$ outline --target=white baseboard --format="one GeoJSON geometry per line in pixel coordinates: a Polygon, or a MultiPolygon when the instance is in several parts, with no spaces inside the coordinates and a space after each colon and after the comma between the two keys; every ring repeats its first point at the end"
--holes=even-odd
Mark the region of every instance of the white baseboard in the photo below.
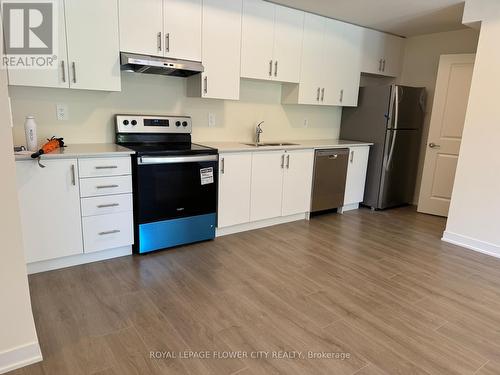
{"type": "Polygon", "coordinates": [[[39,344],[38,342],[34,342],[25,345],[14,348],[10,350],[6,351],[0,353],[0,375],[10,371],[38,362],[42,361],[43,359],[39,344]]]}
{"type": "Polygon", "coordinates": [[[466,236],[447,231],[445,231],[442,238],[443,241],[460,246],[488,255],[498,258],[500,258],[500,246],[487,242],[479,240],[466,236]]]}
{"type": "Polygon", "coordinates": [[[104,260],[130,255],[132,254],[132,246],[126,246],[118,248],[90,253],[81,254],[60,258],[37,262],[29,263],[27,265],[28,274],[31,274],[48,271],[62,268],[104,260]]]}
{"type": "Polygon", "coordinates": [[[302,213],[300,214],[292,215],[288,216],[269,219],[253,222],[236,225],[228,227],[220,228],[216,228],[216,235],[217,237],[248,231],[271,226],[302,220],[309,220],[309,213],[302,213]]]}

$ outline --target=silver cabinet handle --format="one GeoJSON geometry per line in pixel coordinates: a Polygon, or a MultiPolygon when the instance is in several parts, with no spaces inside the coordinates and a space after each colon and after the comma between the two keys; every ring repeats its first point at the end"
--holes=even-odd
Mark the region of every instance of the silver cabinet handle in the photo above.
{"type": "Polygon", "coordinates": [[[62,82],[65,83],[66,81],[66,76],[65,65],[65,61],[63,60],[61,61],[62,77],[62,82]]]}
{"type": "Polygon", "coordinates": [[[442,146],[437,144],[436,144],[432,142],[429,144],[430,149],[431,148],[439,148],[442,146]]]}
{"type": "Polygon", "coordinates": [[[322,88],[321,91],[321,99],[322,103],[324,101],[325,89],[326,88],[322,88]]]}
{"type": "Polygon", "coordinates": [[[165,40],[165,48],[166,52],[169,52],[170,50],[170,33],[166,33],[165,40]]]}
{"type": "Polygon", "coordinates": [[[157,34],[157,47],[158,51],[161,51],[162,49],[162,45],[161,34],[163,33],[159,32],[157,34]]]}
{"type": "Polygon", "coordinates": [[[272,70],[273,60],[270,60],[269,63],[269,75],[271,78],[272,74],[272,70]]]}
{"type": "Polygon", "coordinates": [[[72,62],[73,78],[73,83],[77,84],[76,68],[76,63],[74,62],[72,62]]]}
{"type": "Polygon", "coordinates": [[[204,87],[203,91],[205,95],[206,94],[208,93],[208,78],[206,75],[204,78],[204,87]]]}
{"type": "Polygon", "coordinates": [[[290,156],[288,153],[287,158],[286,168],[289,169],[290,167],[290,156]]]}
{"type": "Polygon", "coordinates": [[[350,162],[353,163],[354,159],[354,155],[355,151],[351,151],[351,153],[350,162]]]}
{"type": "Polygon", "coordinates": [[[283,153],[281,156],[281,168],[284,169],[285,161],[285,156],[283,153]]]}
{"type": "Polygon", "coordinates": [[[383,59],[382,68],[382,72],[385,72],[386,66],[386,61],[387,60],[383,59]]]}
{"type": "Polygon", "coordinates": [[[382,67],[383,59],[380,59],[379,62],[379,69],[378,69],[380,73],[382,71],[382,67]]]}
{"type": "Polygon", "coordinates": [[[111,204],[107,204],[97,205],[97,208],[104,208],[117,207],[120,205],[117,203],[113,203],[111,204]]]}
{"type": "Polygon", "coordinates": [[[342,88],[340,91],[340,99],[339,97],[341,104],[343,101],[344,95],[344,91],[342,88]]]}
{"type": "Polygon", "coordinates": [[[221,160],[221,173],[224,174],[225,174],[225,160],[223,157],[221,160]]]}
{"type": "Polygon", "coordinates": [[[320,99],[321,88],[318,87],[317,91],[317,95],[316,100],[319,101],[320,99]]]}
{"type": "Polygon", "coordinates": [[[111,166],[95,166],[96,171],[97,170],[110,169],[116,169],[119,167],[117,166],[113,166],[109,165],[111,166]]]}
{"type": "Polygon", "coordinates": [[[278,61],[276,61],[275,64],[275,69],[274,76],[277,77],[278,71],[278,61]]]}
{"type": "Polygon", "coordinates": [[[98,234],[101,236],[113,234],[119,233],[122,231],[118,230],[112,230],[108,231],[100,232],[98,234]]]}
{"type": "Polygon", "coordinates": [[[117,188],[120,186],[118,185],[115,184],[111,185],[104,185],[96,186],[96,189],[102,189],[117,188]]]}
{"type": "Polygon", "coordinates": [[[328,159],[337,159],[338,158],[338,154],[332,154],[334,155],[330,155],[329,154],[328,159]]]}
{"type": "Polygon", "coordinates": [[[73,186],[76,186],[76,179],[75,166],[73,163],[71,166],[71,182],[73,186]]]}

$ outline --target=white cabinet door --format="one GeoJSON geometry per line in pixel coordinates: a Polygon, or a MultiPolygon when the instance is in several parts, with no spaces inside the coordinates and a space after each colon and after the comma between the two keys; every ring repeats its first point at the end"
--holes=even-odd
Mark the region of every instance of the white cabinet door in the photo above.
{"type": "Polygon", "coordinates": [[[400,73],[401,69],[404,39],[399,37],[368,29],[363,29],[362,46],[363,44],[362,61],[362,72],[373,74],[397,77],[400,73]]]}
{"type": "Polygon", "coordinates": [[[281,151],[261,151],[253,153],[252,158],[251,198],[250,221],[257,221],[281,216],[282,201],[283,173],[285,154],[281,151]]]}
{"type": "Polygon", "coordinates": [[[304,21],[304,12],[290,8],[276,5],[275,8],[275,16],[274,39],[273,58],[274,70],[271,77],[276,81],[298,83],[300,79],[301,56],[304,21]]]}
{"type": "Polygon", "coordinates": [[[324,56],[324,45],[325,23],[326,18],[307,13],[305,15],[301,70],[300,83],[298,99],[298,104],[320,104],[320,91],[324,81],[324,73],[323,68],[325,67],[323,62],[324,56]]]}
{"type": "Polygon", "coordinates": [[[385,35],[384,44],[384,52],[383,73],[384,75],[392,77],[396,77],[400,75],[402,66],[404,42],[404,39],[396,36],[390,35],[385,35]]]}
{"type": "Polygon", "coordinates": [[[64,88],[69,88],[68,65],[66,43],[66,36],[64,10],[64,0],[56,0],[54,4],[58,7],[57,11],[58,33],[57,58],[54,62],[54,69],[9,69],[8,74],[9,84],[11,85],[30,86],[45,87],[64,88]]]}
{"type": "Polygon", "coordinates": [[[270,79],[274,71],[273,62],[274,32],[275,12],[276,5],[262,0],[243,0],[242,23],[241,48],[241,77],[257,79],[270,79]]]}
{"type": "Polygon", "coordinates": [[[120,51],[142,54],[163,56],[163,47],[162,32],[163,28],[162,5],[162,0],[119,0],[119,12],[120,46],[120,51]]]}
{"type": "Polygon", "coordinates": [[[35,161],[16,161],[18,194],[22,226],[26,262],[28,263],[83,253],[83,248],[80,209],[80,201],[78,183],[77,159],[63,159],[59,160],[42,160],[46,168],[41,169],[35,161]]]}
{"type": "Polygon", "coordinates": [[[283,181],[282,215],[285,216],[308,212],[310,211],[311,194],[314,157],[314,150],[299,150],[297,151],[290,151],[285,154],[285,165],[283,181]]]}
{"type": "Polygon", "coordinates": [[[104,90],[109,91],[120,91],[121,85],[119,54],[119,42],[118,9],[117,1],[109,0],[65,0],[66,27],[68,52],[68,59],[70,66],[70,87],[80,89],[104,90]]]}
{"type": "Polygon", "coordinates": [[[250,197],[251,177],[252,153],[231,153],[229,154],[220,154],[219,158],[220,162],[219,185],[218,218],[218,227],[221,228],[250,222],[250,197]]]}
{"type": "Polygon", "coordinates": [[[163,4],[164,24],[163,22],[164,38],[164,56],[169,57],[197,61],[201,61],[202,47],[202,0],[164,0],[163,4]]]}
{"type": "Polygon", "coordinates": [[[204,0],[203,5],[202,52],[202,60],[205,70],[201,75],[201,96],[205,98],[226,99],[239,100],[240,78],[241,26],[241,20],[242,0],[204,0]]]}
{"type": "Polygon", "coordinates": [[[356,147],[350,148],[350,153],[348,167],[344,201],[345,206],[359,203],[363,201],[364,197],[365,184],[370,147],[368,146],[363,146],[361,147],[356,147]]]}

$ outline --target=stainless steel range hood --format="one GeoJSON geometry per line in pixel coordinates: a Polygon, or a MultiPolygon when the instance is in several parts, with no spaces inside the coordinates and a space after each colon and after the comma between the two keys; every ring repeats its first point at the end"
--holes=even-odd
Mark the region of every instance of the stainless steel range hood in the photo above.
{"type": "Polygon", "coordinates": [[[203,65],[199,62],[184,60],[143,55],[121,52],[121,70],[141,73],[186,77],[200,73],[204,71],[203,65]]]}

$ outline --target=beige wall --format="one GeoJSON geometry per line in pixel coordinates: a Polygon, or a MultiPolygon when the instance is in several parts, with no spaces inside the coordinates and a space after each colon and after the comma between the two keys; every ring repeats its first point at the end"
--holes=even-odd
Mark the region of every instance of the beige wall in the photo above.
{"type": "Polygon", "coordinates": [[[426,87],[428,95],[427,106],[427,113],[424,128],[415,196],[415,202],[418,201],[418,197],[423,166],[424,162],[428,133],[438,69],[440,56],[444,54],[475,53],[478,39],[478,31],[471,29],[465,29],[463,30],[432,34],[408,38],[406,44],[402,74],[400,80],[400,84],[411,86],[426,87]]]}
{"type": "Polygon", "coordinates": [[[7,99],[7,91],[5,71],[0,69],[0,170],[2,174],[2,182],[0,186],[0,222],[1,234],[0,271],[0,374],[14,363],[24,358],[17,358],[15,354],[31,357],[37,353],[38,343],[31,309],[27,278],[27,274],[23,252],[21,231],[16,186],[15,164],[12,149],[12,135],[10,125],[10,118],[7,99]]]}
{"type": "Polygon", "coordinates": [[[281,85],[276,83],[242,80],[240,101],[229,101],[192,98],[186,97],[186,80],[181,78],[165,77],[154,75],[122,73],[122,92],[113,93],[79,90],[34,88],[28,87],[11,87],[9,91],[11,96],[15,128],[14,133],[15,144],[24,144],[23,123],[26,115],[34,115],[39,127],[39,138],[46,138],[53,135],[62,136],[69,143],[114,142],[113,115],[119,113],[172,114],[192,115],[194,122],[193,139],[197,141],[251,141],[256,123],[265,120],[263,140],[338,138],[341,112],[341,108],[289,105],[281,105],[281,85]],[[67,104],[69,109],[69,121],[56,121],[56,103],[67,104]],[[208,112],[213,112],[216,116],[216,128],[208,128],[208,112]],[[308,128],[304,127],[304,119],[308,119],[308,128]]]}
{"type": "Polygon", "coordinates": [[[500,13],[498,18],[483,22],[481,32],[467,113],[447,227],[444,238],[500,257],[500,154],[499,150],[500,128],[500,102],[498,91],[500,84],[500,50],[499,46],[500,34],[500,13]]]}

